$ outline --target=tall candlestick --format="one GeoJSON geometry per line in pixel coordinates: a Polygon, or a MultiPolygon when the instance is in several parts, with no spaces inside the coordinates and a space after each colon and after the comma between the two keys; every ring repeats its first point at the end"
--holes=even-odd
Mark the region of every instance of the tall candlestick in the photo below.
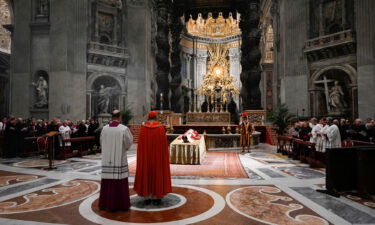
{"type": "Polygon", "coordinates": [[[195,95],[194,108],[194,112],[197,112],[197,95],[195,95]]]}
{"type": "Polygon", "coordinates": [[[201,105],[202,105],[200,100],[199,102],[198,100],[198,109],[200,113],[202,112],[201,105]]]}
{"type": "Polygon", "coordinates": [[[163,93],[160,93],[160,102],[161,114],[163,114],[163,93]]]}

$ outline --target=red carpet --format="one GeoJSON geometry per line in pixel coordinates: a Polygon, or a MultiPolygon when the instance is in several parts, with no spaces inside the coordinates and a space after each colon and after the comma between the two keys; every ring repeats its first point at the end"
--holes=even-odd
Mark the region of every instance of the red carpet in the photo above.
{"type": "MultiPolygon", "coordinates": [[[[243,168],[237,153],[231,152],[207,152],[204,160],[202,165],[186,165],[172,164],[170,165],[171,171],[171,176],[188,176],[207,177],[230,178],[248,178],[247,174],[243,168]]],[[[135,175],[136,165],[135,161],[129,164],[129,170],[131,175],[135,175]]]]}

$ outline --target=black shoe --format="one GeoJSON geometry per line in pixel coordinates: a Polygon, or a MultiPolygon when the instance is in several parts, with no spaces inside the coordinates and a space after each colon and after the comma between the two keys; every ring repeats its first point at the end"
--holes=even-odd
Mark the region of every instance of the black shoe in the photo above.
{"type": "Polygon", "coordinates": [[[153,205],[157,206],[161,205],[161,199],[156,199],[152,201],[153,203],[153,205]]]}

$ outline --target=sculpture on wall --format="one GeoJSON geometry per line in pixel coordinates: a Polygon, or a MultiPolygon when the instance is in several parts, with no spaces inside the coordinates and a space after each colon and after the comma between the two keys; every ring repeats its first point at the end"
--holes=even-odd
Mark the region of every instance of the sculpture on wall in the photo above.
{"type": "Polygon", "coordinates": [[[347,107],[348,106],[344,99],[345,96],[343,90],[338,81],[334,81],[334,86],[332,87],[331,88],[329,92],[329,103],[331,107],[331,110],[335,112],[343,112],[347,107]]]}
{"type": "Polygon", "coordinates": [[[41,75],[37,81],[38,82],[34,82],[31,84],[35,87],[37,95],[37,102],[33,105],[38,108],[43,108],[47,106],[48,104],[48,99],[47,95],[48,91],[48,84],[44,77],[42,76],[41,75]]]}
{"type": "Polygon", "coordinates": [[[113,94],[113,91],[119,89],[116,87],[105,87],[104,85],[100,85],[100,88],[98,92],[98,103],[97,101],[98,113],[100,114],[105,113],[109,113],[109,106],[110,100],[113,94]]]}
{"type": "Polygon", "coordinates": [[[213,38],[220,38],[238,35],[242,33],[239,27],[240,15],[238,12],[236,16],[237,19],[234,19],[232,13],[229,13],[229,16],[226,20],[220,12],[218,18],[213,18],[211,13],[208,14],[208,18],[206,19],[203,18],[201,13],[199,13],[198,17],[195,21],[190,14],[189,20],[186,26],[188,33],[194,36],[213,38]]]}

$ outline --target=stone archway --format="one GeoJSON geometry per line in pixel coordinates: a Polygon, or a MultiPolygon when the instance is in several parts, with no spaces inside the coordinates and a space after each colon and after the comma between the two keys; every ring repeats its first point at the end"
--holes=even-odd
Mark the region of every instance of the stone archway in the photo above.
{"type": "Polygon", "coordinates": [[[108,113],[114,109],[118,109],[122,110],[125,106],[126,96],[126,82],[125,78],[111,74],[103,73],[94,73],[88,78],[87,83],[87,118],[93,118],[100,114],[108,113]]]}
{"type": "Polygon", "coordinates": [[[315,72],[311,77],[309,84],[310,106],[312,116],[319,117],[325,116],[346,117],[356,117],[358,105],[357,94],[357,80],[356,71],[351,65],[338,65],[334,66],[329,66],[315,72]]]}

